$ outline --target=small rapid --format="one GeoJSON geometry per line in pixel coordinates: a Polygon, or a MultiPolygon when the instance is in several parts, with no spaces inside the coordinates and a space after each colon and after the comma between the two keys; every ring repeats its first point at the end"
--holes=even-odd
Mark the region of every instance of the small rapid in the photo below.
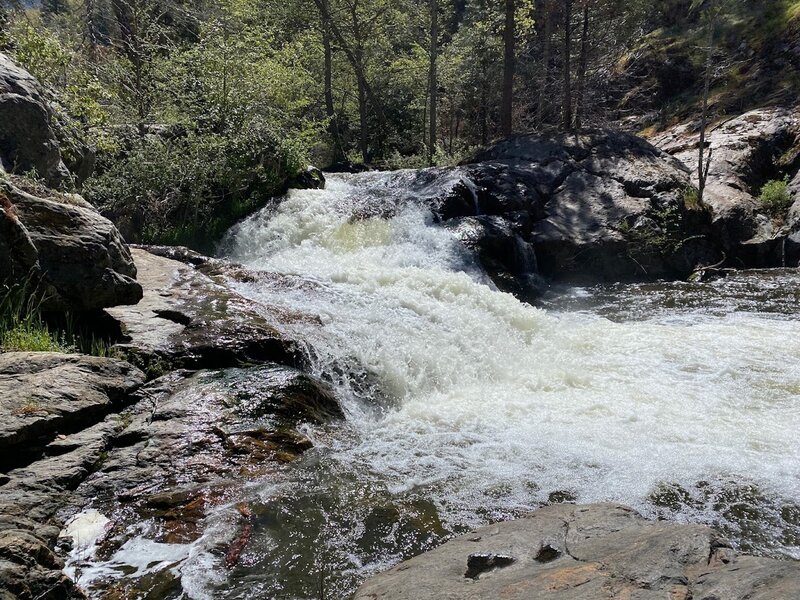
{"type": "MultiPolygon", "coordinates": [[[[434,192],[411,171],[330,177],[325,190],[297,190],[230,230],[219,254],[260,273],[231,284],[271,314],[299,316],[280,321],[287,335],[304,343],[313,373],[333,386],[347,419],[299,427],[314,445],[293,461],[263,465],[265,470],[203,493],[203,517],[187,516],[191,536],[168,535],[163,518],[122,504],[99,505],[123,531],[105,550],[92,544],[109,519],[96,511],[85,511],[68,525],[68,534],[85,543],[74,549],[69,573],[95,597],[104,597],[110,584],[140,597],[211,599],[347,599],[365,578],[481,524],[520,516],[548,502],[615,502],[630,505],[650,517],[713,525],[746,552],[800,559],[800,295],[798,270],[742,272],[712,283],[662,282],[555,289],[536,308],[496,289],[473,254],[429,211],[434,192]],[[225,557],[239,543],[235,561],[225,557]]],[[[176,407],[259,392],[267,383],[258,367],[201,372],[185,379],[170,398],[176,407]]]]}
{"type": "MultiPolygon", "coordinates": [[[[391,187],[390,175],[332,176],[325,190],[292,191],[282,203],[250,218],[230,232],[222,254],[253,269],[295,276],[308,284],[284,287],[242,282],[237,291],[264,304],[319,315],[321,324],[301,322],[290,325],[297,337],[307,340],[316,373],[334,384],[348,411],[347,424],[318,438],[316,451],[286,476],[290,491],[281,495],[300,512],[311,489],[325,490],[321,520],[328,523],[329,571],[338,573],[345,591],[369,572],[432,545],[452,533],[495,519],[512,517],[552,500],[621,501],[649,514],[719,525],[742,545],[764,552],[800,557],[795,503],[800,496],[800,364],[800,325],[797,305],[770,314],[724,302],[711,311],[703,304],[703,285],[683,292],[694,299],[680,305],[656,300],[658,310],[630,311],[638,296],[655,298],[638,287],[633,295],[622,286],[614,292],[616,311],[575,300],[594,296],[593,290],[575,290],[549,301],[547,311],[525,304],[493,287],[472,256],[447,229],[436,225],[424,203],[410,201],[405,190],[391,187]],[[398,209],[386,217],[362,217],[364,204],[378,188],[383,199],[395,193],[398,209]],[[370,522],[386,534],[364,547],[358,540],[369,535],[370,522]],[[417,531],[403,543],[403,528],[417,531]]],[[[797,301],[798,277],[788,274],[785,301],[797,301]]],[[[759,286],[755,280],[735,293],[753,293],[759,286]]]]}

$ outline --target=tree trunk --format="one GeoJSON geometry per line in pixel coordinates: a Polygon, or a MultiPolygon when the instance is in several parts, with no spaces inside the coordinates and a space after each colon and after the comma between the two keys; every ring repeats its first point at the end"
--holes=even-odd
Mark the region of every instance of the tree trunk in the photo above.
{"type": "Polygon", "coordinates": [[[362,161],[366,164],[370,162],[369,147],[369,134],[368,111],[367,93],[363,78],[357,78],[358,86],[358,103],[359,111],[360,131],[359,144],[362,157],[362,161]]]}
{"type": "Polygon", "coordinates": [[[581,42],[576,94],[575,128],[579,130],[582,126],[585,96],[585,81],[588,58],[589,17],[590,11],[588,1],[584,4],[583,13],[583,25],[581,37],[581,42]]]}
{"type": "Polygon", "coordinates": [[[501,116],[501,133],[505,136],[510,136],[512,132],[513,102],[513,90],[515,66],[515,0],[505,0],[505,26],[503,35],[504,45],[504,59],[501,116]]]}
{"type": "Polygon", "coordinates": [[[327,0],[322,0],[325,7],[325,11],[320,11],[320,15],[322,28],[322,37],[324,56],[324,95],[326,112],[326,116],[329,121],[328,129],[333,143],[333,158],[334,162],[342,160],[344,155],[335,108],[332,81],[332,50],[330,26],[328,21],[325,15],[329,13],[327,6],[327,0]]]}
{"type": "Polygon", "coordinates": [[[562,125],[565,130],[570,130],[572,127],[572,117],[573,119],[572,104],[571,73],[572,29],[572,0],[565,0],[564,5],[564,55],[563,62],[564,66],[563,71],[563,120],[562,125]]]}
{"type": "MultiPolygon", "coordinates": [[[[702,205],[711,158],[711,151],[706,155],[705,147],[706,131],[708,124],[708,105],[710,90],[710,85],[712,74],[712,65],[714,45],[715,25],[715,16],[710,12],[710,18],[708,26],[708,44],[704,82],[703,103],[701,117],[699,147],[698,174],[698,200],[702,205]]],[[[709,11],[714,11],[714,2],[712,1],[709,11]]]]}
{"type": "MultiPolygon", "coordinates": [[[[372,88],[367,81],[366,74],[362,58],[359,51],[354,51],[348,43],[336,24],[332,19],[327,4],[324,0],[314,0],[318,9],[327,23],[334,38],[352,66],[358,83],[359,93],[359,97],[363,92],[364,98],[365,111],[359,111],[366,115],[366,104],[367,100],[372,107],[378,120],[379,129],[383,131],[386,120],[382,105],[372,88]]],[[[359,105],[361,105],[361,98],[359,98],[359,105]]]]}
{"type": "Polygon", "coordinates": [[[550,1],[544,0],[543,16],[544,18],[544,27],[542,43],[541,72],[539,84],[539,88],[536,123],[538,128],[544,124],[546,118],[547,96],[547,91],[549,87],[550,62],[552,31],[552,19],[550,1]]]}
{"type": "Polygon", "coordinates": [[[438,0],[430,0],[430,53],[429,76],[430,113],[429,128],[428,163],[433,167],[436,150],[437,138],[437,95],[438,91],[437,68],[438,46],[438,0]]]}

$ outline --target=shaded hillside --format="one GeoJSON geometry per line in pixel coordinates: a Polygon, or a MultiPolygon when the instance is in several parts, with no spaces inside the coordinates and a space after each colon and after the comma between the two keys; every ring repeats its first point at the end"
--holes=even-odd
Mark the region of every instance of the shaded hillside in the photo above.
{"type": "MultiPolygon", "coordinates": [[[[796,0],[766,0],[762,2],[738,2],[728,5],[719,18],[714,43],[710,102],[712,113],[718,116],[740,114],[754,108],[769,105],[792,105],[797,102],[797,91],[800,87],[800,3],[796,0]]],[[[635,126],[659,128],[689,119],[699,113],[701,107],[708,36],[707,24],[698,10],[690,10],[694,0],[668,0],[655,22],[656,27],[618,61],[609,77],[609,107],[616,110],[615,118],[630,120],[635,126]]]]}

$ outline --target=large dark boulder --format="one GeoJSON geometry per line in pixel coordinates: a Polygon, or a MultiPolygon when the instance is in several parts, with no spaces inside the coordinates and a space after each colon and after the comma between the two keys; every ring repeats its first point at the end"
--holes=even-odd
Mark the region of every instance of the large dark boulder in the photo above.
{"type": "MultiPolygon", "coordinates": [[[[691,186],[685,166],[639,137],[614,131],[600,130],[576,134],[524,135],[505,140],[472,158],[459,168],[472,183],[470,187],[477,213],[496,216],[510,224],[510,229],[520,239],[510,247],[519,249],[521,241],[530,245],[534,260],[527,260],[542,275],[557,280],[608,281],[684,276],[699,264],[714,260],[717,255],[712,241],[706,237],[707,214],[685,202],[691,186]]],[[[505,252],[507,273],[519,272],[519,251],[505,252]]]]}
{"type": "Polygon", "coordinates": [[[37,287],[43,296],[41,309],[56,311],[84,311],[124,304],[134,304],[142,298],[142,287],[135,281],[136,269],[128,247],[112,223],[97,213],[91,205],[77,195],[47,194],[41,193],[42,197],[23,191],[6,179],[0,183],[0,284],[11,285],[29,282],[37,287]]]}
{"type": "Polygon", "coordinates": [[[52,185],[57,185],[70,176],[63,162],[56,133],[53,127],[54,117],[52,109],[41,86],[31,74],[18,66],[4,54],[0,53],[0,163],[7,171],[21,173],[35,170],[38,176],[52,185]]]}

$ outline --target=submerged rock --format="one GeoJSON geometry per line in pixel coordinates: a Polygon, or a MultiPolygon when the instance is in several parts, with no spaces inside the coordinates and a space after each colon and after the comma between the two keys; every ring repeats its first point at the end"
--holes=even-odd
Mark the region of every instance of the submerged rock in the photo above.
{"type": "Polygon", "coordinates": [[[769,600],[800,597],[800,562],[739,556],[707,527],[647,521],[630,508],[607,504],[581,506],[562,504],[539,509],[528,518],[492,525],[451,541],[436,549],[406,561],[364,583],[355,596],[355,600],[462,600],[551,598],[555,600],[593,600],[618,598],[690,600],[769,600]],[[514,557],[501,565],[494,563],[475,577],[465,577],[465,568],[471,564],[489,565],[485,557],[514,557]],[[542,560],[542,549],[547,546],[546,560],[542,560]]]}

